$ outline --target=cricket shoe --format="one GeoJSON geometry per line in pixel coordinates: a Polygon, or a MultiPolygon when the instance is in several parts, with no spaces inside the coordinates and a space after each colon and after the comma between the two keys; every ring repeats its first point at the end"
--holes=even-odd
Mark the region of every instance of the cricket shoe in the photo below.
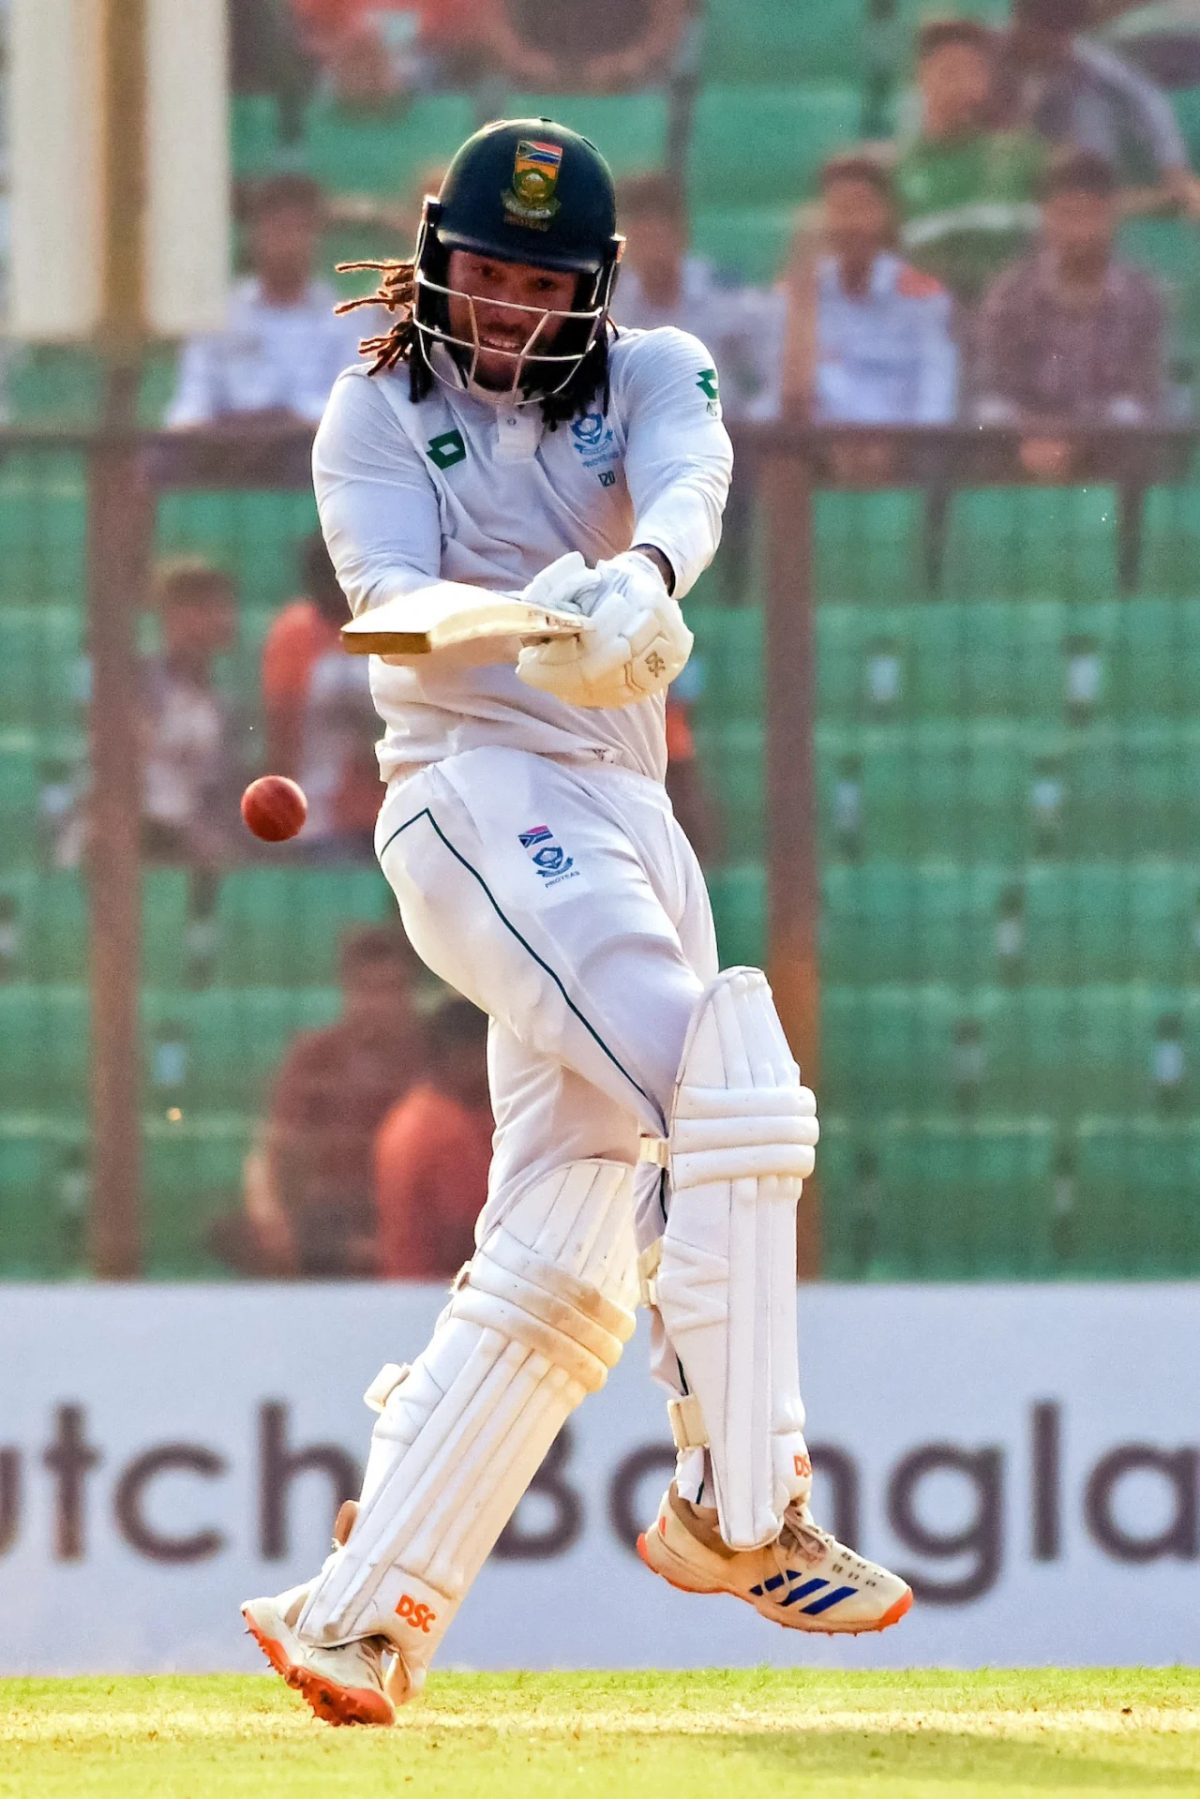
{"type": "Polygon", "coordinates": [[[716,1510],[698,1508],[681,1499],[673,1482],[663,1499],[654,1526],[638,1538],[637,1549],[643,1563],[673,1586],[687,1592],[729,1594],[750,1604],[764,1616],[785,1627],[821,1634],[855,1634],[882,1630],[897,1622],[910,1609],[914,1595],[905,1582],[881,1566],[859,1556],[812,1522],[807,1506],[794,1505],[787,1510],[778,1539],[758,1549],[739,1551],[729,1548],[718,1535],[716,1510]]]}
{"type": "MultiPolygon", "coordinates": [[[[299,1637],[295,1627],[309,1594],[309,1584],[302,1584],[277,1596],[248,1600],[240,1608],[247,1627],[272,1666],[288,1685],[299,1692],[319,1719],[334,1725],[393,1725],[396,1706],[414,1695],[420,1683],[411,1681],[400,1657],[384,1636],[371,1636],[334,1647],[310,1644],[299,1637]]],[[[351,1501],[342,1506],[334,1530],[334,1549],[345,1543],[358,1508],[351,1501]]]]}

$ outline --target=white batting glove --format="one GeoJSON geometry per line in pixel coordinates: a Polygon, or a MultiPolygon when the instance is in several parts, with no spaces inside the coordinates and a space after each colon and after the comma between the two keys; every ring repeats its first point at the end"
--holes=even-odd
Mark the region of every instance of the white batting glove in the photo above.
{"type": "MultiPolygon", "coordinates": [[[[594,708],[616,708],[663,692],[685,666],[695,641],[655,565],[640,553],[631,551],[597,564],[594,570],[573,571],[574,597],[557,601],[569,609],[574,605],[593,622],[587,635],[528,645],[520,655],[516,672],[527,684],[571,704],[594,708]],[[589,586],[585,577],[599,578],[599,586],[589,586]]],[[[564,557],[530,584],[522,597],[533,599],[533,589],[571,559],[564,557]]],[[[551,603],[539,594],[534,603],[551,603]]]]}
{"type": "Polygon", "coordinates": [[[581,554],[576,551],[565,554],[541,571],[522,591],[520,598],[527,603],[546,609],[588,612],[590,602],[598,598],[603,584],[603,578],[598,570],[590,568],[581,554]]]}

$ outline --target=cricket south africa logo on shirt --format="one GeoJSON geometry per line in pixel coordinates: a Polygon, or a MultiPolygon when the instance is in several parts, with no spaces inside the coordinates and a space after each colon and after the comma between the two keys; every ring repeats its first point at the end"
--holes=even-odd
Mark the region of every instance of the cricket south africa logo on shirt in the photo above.
{"type": "Polygon", "coordinates": [[[609,466],[618,459],[619,454],[613,430],[606,425],[604,415],[591,411],[573,422],[570,428],[573,445],[586,469],[598,472],[601,485],[610,486],[615,485],[615,474],[609,466]]]}
{"type": "Polygon", "coordinates": [[[543,824],[533,825],[519,833],[519,841],[528,854],[539,876],[547,887],[557,885],[563,880],[577,876],[579,872],[573,860],[555,840],[549,827],[543,824]]]}
{"type": "Polygon", "coordinates": [[[501,195],[509,223],[545,231],[561,207],[556,191],[563,154],[562,146],[541,140],[519,140],[516,149],[511,187],[501,195]]]}

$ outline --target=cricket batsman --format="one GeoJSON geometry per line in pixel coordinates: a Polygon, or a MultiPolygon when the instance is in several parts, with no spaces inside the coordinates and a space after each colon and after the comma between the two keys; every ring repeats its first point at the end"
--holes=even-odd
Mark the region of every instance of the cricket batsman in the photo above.
{"type": "Polygon", "coordinates": [[[761,971],[718,968],[710,906],[699,866],[665,796],[664,698],[694,643],[681,604],[717,549],[732,463],[712,361],[701,342],[679,330],[621,331],[609,316],[621,250],[610,169],[590,141],[546,118],[492,123],[462,145],[424,216],[412,262],[382,263],[378,295],[396,320],[337,381],[314,444],[314,478],[323,532],[355,615],[437,585],[449,605],[483,606],[501,596],[580,615],[580,633],[549,640],[496,639],[370,662],[386,791],[375,843],[411,941],[431,970],[488,1014],[495,1150],[474,1252],[417,1361],[383,1369],[365,1396],[378,1415],[359,1502],[343,1507],[332,1555],[307,1583],[243,1605],[246,1623],[278,1672],[330,1723],[391,1724],[395,1705],[415,1695],[459,1606],[566,1419],[606,1378],[633,1332],[638,1302],[651,1308],[654,1372],[667,1389],[678,1471],[638,1549],[649,1569],[686,1592],[733,1594],[779,1625],[819,1634],[879,1631],[903,1617],[913,1598],[904,1581],[840,1544],[813,1521],[796,1340],[796,1208],[818,1138],[814,1096],[801,1083],[761,971]]]}

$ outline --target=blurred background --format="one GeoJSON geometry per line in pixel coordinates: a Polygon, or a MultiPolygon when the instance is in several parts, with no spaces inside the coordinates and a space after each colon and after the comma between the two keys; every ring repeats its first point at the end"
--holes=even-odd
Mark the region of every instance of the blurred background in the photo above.
{"type": "Polygon", "coordinates": [[[447,1071],[480,1066],[481,1035],[412,964],[371,852],[376,724],[361,665],[338,653],[342,601],[321,546],[306,472],[307,440],[333,378],[369,327],[330,311],[371,277],[333,277],[335,260],[407,253],[421,196],[470,129],[494,115],[548,113],[594,136],[619,177],[629,249],[614,310],[618,324],[682,323],[711,348],[740,459],[722,553],[688,604],[698,650],[671,707],[672,788],[710,876],[725,961],[767,962],[826,1121],[819,1192],[806,1210],[806,1271],[842,1280],[1192,1274],[1200,1270],[1197,971],[1200,966],[1200,514],[1191,419],[1200,335],[1200,21],[1193,6],[990,0],[934,17],[904,0],[839,0],[816,17],[775,0],[613,0],[587,8],[362,0],[236,0],[227,19],[231,276],[225,329],[173,342],[147,332],[134,356],[140,441],[113,485],[101,469],[112,361],[95,342],[5,343],[0,545],[0,1271],[11,1277],[451,1274],[467,1246],[486,1157],[472,1159],[473,1187],[406,1175],[443,1135],[445,1108],[487,1133],[482,1086],[454,1092],[447,1071]],[[235,801],[245,780],[271,769],[302,781],[313,812],[297,846],[263,850],[241,828],[235,801]],[[119,640],[100,711],[89,653],[97,626],[119,640]],[[89,1000],[117,1011],[136,994],[136,1034],[89,1029],[89,1000]],[[89,996],[89,912],[104,967],[89,996]],[[101,1100],[99,1168],[88,1120],[101,1100]],[[97,539],[117,537],[122,578],[97,539]]]}
{"type": "MultiPolygon", "coordinates": [[[[408,255],[421,203],[461,139],[490,117],[549,114],[593,137],[617,175],[628,250],[613,309],[618,326],[684,325],[710,347],[738,460],[723,549],[686,607],[698,647],[670,705],[671,792],[709,873],[724,962],[765,963],[824,1125],[819,1172],[801,1208],[802,1272],[827,1283],[977,1283],[980,1317],[1003,1282],[1162,1281],[1200,1275],[1200,501],[1194,426],[1200,331],[1200,13],[1192,0],[957,0],[591,0],[232,0],[222,8],[178,3],[177,23],[204,15],[216,143],[184,170],[194,200],[157,219],[151,262],[186,270],[201,225],[220,250],[220,304],[206,330],[169,331],[120,289],[138,237],[138,169],[107,203],[106,300],[94,330],[55,324],[87,243],[39,274],[15,152],[6,163],[0,274],[12,215],[13,306],[0,372],[0,1276],[11,1282],[447,1279],[468,1253],[489,1157],[483,1021],[415,963],[371,852],[377,728],[362,664],[337,648],[343,604],[317,531],[306,453],[327,392],[372,317],[330,311],[375,278],[333,275],[334,262],[408,255]],[[237,817],[244,782],[269,770],[298,778],[312,810],[295,845],[257,845],[237,817]]],[[[4,122],[30,114],[19,0],[0,8],[4,122]]],[[[1167,1507],[1164,1554],[1196,1556],[1193,1450],[1190,1536],[1167,1507]]],[[[108,9],[117,40],[146,9],[108,9]]]]}

